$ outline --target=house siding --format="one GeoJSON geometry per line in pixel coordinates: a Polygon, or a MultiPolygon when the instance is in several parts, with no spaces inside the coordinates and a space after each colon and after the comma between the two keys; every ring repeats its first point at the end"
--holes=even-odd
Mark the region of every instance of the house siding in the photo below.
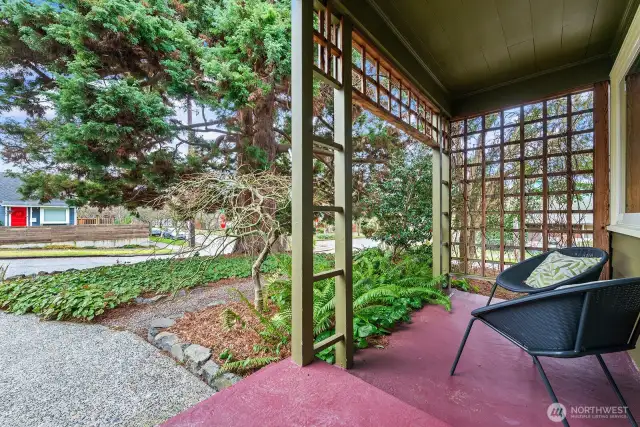
{"type": "Polygon", "coordinates": [[[39,226],[40,224],[40,208],[38,207],[32,207],[31,210],[31,215],[33,216],[31,217],[37,219],[33,222],[31,222],[31,226],[39,226]]]}
{"type": "MultiPolygon", "coordinates": [[[[40,215],[41,207],[29,207],[27,208],[29,216],[28,226],[38,226],[42,225],[40,215]]],[[[75,220],[76,212],[74,208],[67,208],[69,212],[69,220],[67,224],[58,224],[61,225],[75,225],[75,220]]],[[[5,220],[6,207],[0,205],[0,220],[3,226],[7,226],[8,225],[5,220]]],[[[56,224],[51,224],[48,226],[53,226],[56,224]]]]}
{"type": "MultiPolygon", "coordinates": [[[[640,239],[634,237],[616,233],[612,233],[612,250],[611,259],[613,274],[613,279],[617,278],[640,277],[640,262],[638,262],[638,254],[640,254],[640,239]]],[[[640,366],[640,347],[629,352],[637,366],[640,366]]]]}

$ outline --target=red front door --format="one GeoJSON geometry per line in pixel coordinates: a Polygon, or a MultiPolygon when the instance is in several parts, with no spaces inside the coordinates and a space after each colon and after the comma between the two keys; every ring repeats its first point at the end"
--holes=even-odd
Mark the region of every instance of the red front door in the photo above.
{"type": "Polygon", "coordinates": [[[27,227],[27,207],[11,207],[11,227],[27,227]]]}

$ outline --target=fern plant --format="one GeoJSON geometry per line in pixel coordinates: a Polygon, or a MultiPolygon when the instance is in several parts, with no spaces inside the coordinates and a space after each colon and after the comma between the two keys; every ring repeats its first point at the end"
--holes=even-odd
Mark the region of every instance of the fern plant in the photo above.
{"type": "MultiPolygon", "coordinates": [[[[439,304],[449,310],[451,306],[450,300],[442,291],[443,277],[433,277],[430,256],[422,249],[406,252],[400,260],[394,261],[390,254],[378,249],[368,249],[355,254],[353,266],[354,343],[359,349],[369,346],[368,338],[377,335],[388,334],[397,323],[410,321],[410,312],[427,304],[439,304]]],[[[278,312],[269,317],[255,308],[240,291],[235,291],[260,321],[262,328],[256,331],[265,343],[254,347],[254,351],[270,356],[251,358],[241,361],[228,361],[223,367],[224,371],[247,372],[279,359],[280,348],[290,342],[292,315],[291,300],[292,280],[276,276],[271,278],[265,290],[265,296],[277,306],[278,312]]],[[[314,282],[314,307],[313,326],[315,341],[319,342],[335,333],[335,278],[314,282]]],[[[314,271],[319,272],[333,268],[333,260],[329,257],[315,258],[314,271]]],[[[317,353],[318,358],[334,363],[334,346],[317,353]]],[[[223,315],[231,326],[240,321],[231,313],[224,311],[223,315]]],[[[291,261],[285,259],[280,267],[282,273],[291,273],[291,261]]]]}
{"type": "MultiPolygon", "coordinates": [[[[368,249],[358,253],[354,258],[353,275],[354,341],[360,349],[368,346],[367,337],[389,333],[391,328],[400,321],[410,321],[410,312],[421,307],[427,303],[443,305],[448,311],[451,306],[450,300],[442,291],[442,278],[433,278],[430,257],[426,256],[423,250],[407,252],[401,260],[394,262],[391,255],[379,249],[368,249]]],[[[335,279],[328,279],[314,283],[314,335],[317,343],[334,333],[335,321],[335,279]]],[[[291,280],[277,279],[271,281],[267,288],[267,294],[279,309],[279,313],[271,318],[280,328],[287,327],[290,331],[291,319],[291,280]]],[[[333,347],[318,354],[319,358],[333,362],[333,347]]],[[[322,271],[332,268],[332,263],[316,262],[315,271],[322,271]]]]}

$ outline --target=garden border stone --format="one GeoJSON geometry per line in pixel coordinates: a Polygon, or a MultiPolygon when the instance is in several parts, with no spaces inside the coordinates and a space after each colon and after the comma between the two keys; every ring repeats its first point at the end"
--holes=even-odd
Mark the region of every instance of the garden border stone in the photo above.
{"type": "Polygon", "coordinates": [[[241,376],[228,372],[220,373],[220,365],[211,359],[211,350],[198,344],[189,343],[180,341],[178,335],[165,331],[176,323],[173,315],[172,318],[158,318],[153,320],[148,330],[148,340],[156,347],[166,352],[175,360],[183,365],[193,374],[197,376],[217,392],[229,387],[242,380],[241,376]]]}

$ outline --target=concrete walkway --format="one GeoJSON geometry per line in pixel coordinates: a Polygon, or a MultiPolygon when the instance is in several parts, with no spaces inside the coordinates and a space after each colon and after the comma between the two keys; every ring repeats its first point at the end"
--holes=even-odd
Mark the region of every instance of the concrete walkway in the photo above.
{"type": "Polygon", "coordinates": [[[213,394],[213,390],[133,333],[115,331],[102,326],[59,322],[45,322],[32,315],[16,316],[0,312],[0,427],[41,426],[149,426],[158,424],[213,394]]]}

